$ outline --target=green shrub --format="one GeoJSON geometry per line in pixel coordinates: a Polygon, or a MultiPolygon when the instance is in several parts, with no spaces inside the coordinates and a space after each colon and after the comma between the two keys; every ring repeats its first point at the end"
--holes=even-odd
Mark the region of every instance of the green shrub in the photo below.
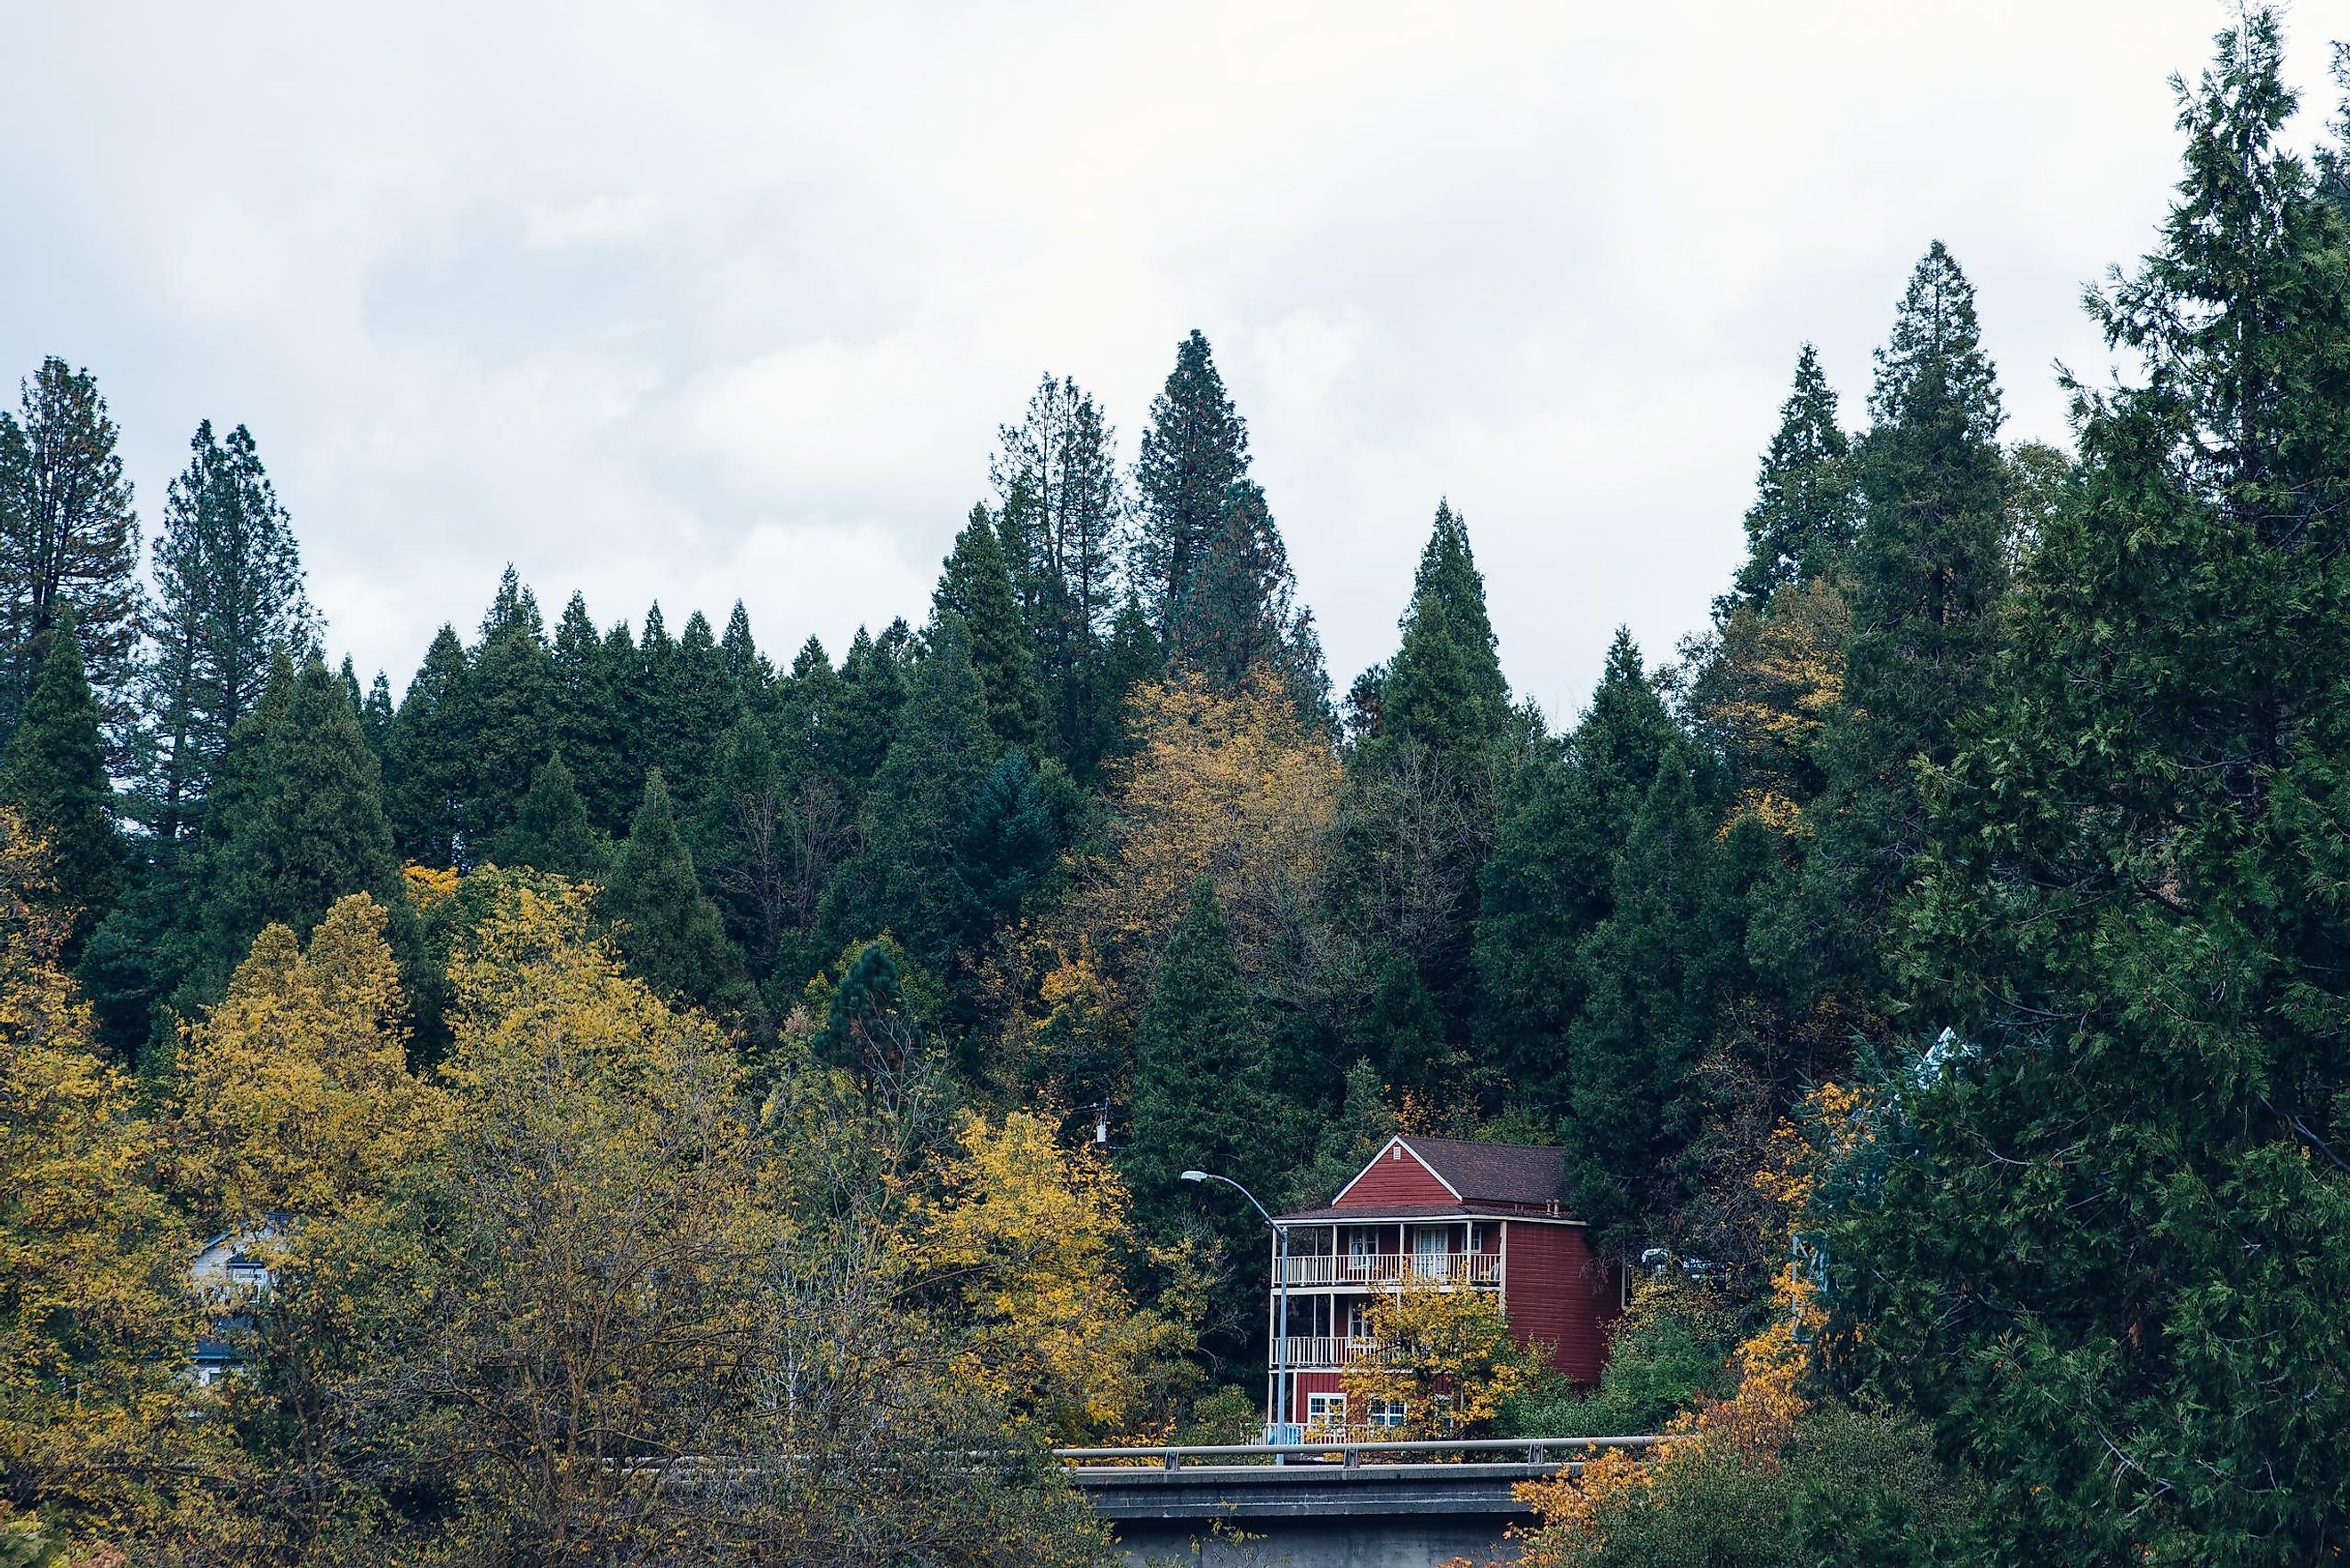
{"type": "Polygon", "coordinates": [[[1194,1404],[1190,1420],[1179,1428],[1175,1439],[1182,1445],[1242,1444],[1260,1441],[1263,1435],[1263,1407],[1251,1392],[1239,1386],[1224,1386],[1200,1397],[1194,1404]]]}
{"type": "Polygon", "coordinates": [[[1708,1292],[1675,1280],[1642,1281],[1633,1306],[1617,1328],[1599,1386],[1586,1393],[1561,1377],[1550,1377],[1504,1407],[1496,1425],[1501,1435],[1579,1437],[1654,1433],[1676,1413],[1706,1398],[1724,1396],[1735,1386],[1728,1358],[1738,1338],[1735,1319],[1708,1292]]]}
{"type": "Polygon", "coordinates": [[[1725,1447],[1673,1468],[1669,1483],[1625,1491],[1600,1507],[1596,1543],[1569,1545],[1564,1561],[1584,1568],[1909,1568],[1957,1561],[1955,1550],[1974,1511],[1975,1489],[1935,1460],[1925,1428],[1917,1422],[1829,1406],[1805,1416],[1776,1462],[1757,1463],[1725,1447]]]}

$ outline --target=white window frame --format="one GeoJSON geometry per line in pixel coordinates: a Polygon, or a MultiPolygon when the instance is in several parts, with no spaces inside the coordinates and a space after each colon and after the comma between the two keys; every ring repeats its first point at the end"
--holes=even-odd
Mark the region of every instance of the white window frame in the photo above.
{"type": "Polygon", "coordinates": [[[1408,1405],[1406,1400],[1375,1397],[1368,1401],[1367,1425],[1372,1428],[1391,1429],[1403,1427],[1408,1419],[1408,1405]]]}
{"type": "Polygon", "coordinates": [[[1450,1226],[1424,1225],[1414,1227],[1411,1241],[1411,1267],[1414,1272],[1424,1277],[1443,1277],[1447,1272],[1447,1261],[1451,1251],[1450,1226]]]}
{"type": "Polygon", "coordinates": [[[1305,1395],[1306,1424],[1309,1428],[1326,1429],[1334,1428],[1343,1430],[1346,1426],[1347,1397],[1343,1391],[1309,1392],[1305,1395]]]}

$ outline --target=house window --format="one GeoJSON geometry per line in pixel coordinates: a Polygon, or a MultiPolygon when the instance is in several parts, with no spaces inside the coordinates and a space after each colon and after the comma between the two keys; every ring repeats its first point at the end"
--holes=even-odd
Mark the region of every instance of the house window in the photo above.
{"type": "Polygon", "coordinates": [[[1342,1391],[1306,1394],[1306,1419],[1308,1427],[1326,1429],[1343,1429],[1346,1424],[1346,1396],[1342,1391]]]}
{"type": "Polygon", "coordinates": [[[1407,1414],[1406,1401],[1375,1397],[1368,1403],[1368,1425],[1376,1428],[1399,1428],[1405,1424],[1407,1414]]]}
{"type": "Polygon", "coordinates": [[[1422,1227],[1416,1230],[1413,1238],[1414,1264],[1416,1272],[1426,1276],[1440,1277],[1445,1273],[1449,1240],[1445,1227],[1422,1227]]]}
{"type": "Polygon", "coordinates": [[[1348,1304],[1346,1319],[1346,1330],[1347,1337],[1355,1339],[1368,1338],[1368,1320],[1369,1305],[1367,1302],[1357,1301],[1348,1304]]]}

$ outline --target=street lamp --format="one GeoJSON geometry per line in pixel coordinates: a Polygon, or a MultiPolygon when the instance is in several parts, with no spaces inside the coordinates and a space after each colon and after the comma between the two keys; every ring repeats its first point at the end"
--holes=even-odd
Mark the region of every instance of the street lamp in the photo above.
{"type": "Polygon", "coordinates": [[[1277,1324],[1274,1334],[1274,1386],[1279,1413],[1278,1423],[1269,1421],[1268,1426],[1289,1427],[1294,1411],[1287,1361],[1288,1257],[1289,1238],[1286,1227],[1276,1221],[1267,1210],[1244,1186],[1228,1178],[1198,1169],[1186,1169],[1180,1174],[1182,1180],[1193,1183],[1217,1182],[1237,1190],[1254,1207],[1273,1231],[1276,1241],[1277,1324]]]}

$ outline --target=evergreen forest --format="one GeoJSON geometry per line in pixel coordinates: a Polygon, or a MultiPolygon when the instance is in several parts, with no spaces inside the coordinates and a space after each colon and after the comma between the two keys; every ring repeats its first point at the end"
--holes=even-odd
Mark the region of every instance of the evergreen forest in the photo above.
{"type": "Polygon", "coordinates": [[[2313,152],[2291,148],[2278,16],[2251,9],[2178,88],[2178,173],[2164,223],[2083,299],[2123,369],[2074,379],[2069,448],[2012,440],[1962,258],[1927,243],[1864,369],[1790,341],[1791,382],[1758,466],[1742,564],[1680,647],[1643,649],[1620,629],[1579,712],[1546,715],[1511,688],[1465,512],[1438,495],[1386,661],[1336,680],[1210,338],[1191,331],[1128,439],[1077,381],[1048,373],[1003,426],[928,602],[834,649],[732,606],[599,605],[512,571],[440,628],[413,672],[357,670],[307,597],[299,532],[252,431],[199,425],[159,507],[136,505],[98,379],[50,358],[0,419],[0,1564],[1081,1563],[1105,1546],[1049,1449],[1118,1440],[1253,1441],[1263,1427],[1266,1232],[1249,1205],[1182,1172],[1224,1175],[1276,1209],[1321,1205],[1395,1132],[1556,1147],[1601,1266],[1633,1283],[1604,1381],[1571,1387],[1466,1314],[1388,1330],[1428,1341],[1415,1436],[1674,1434],[1669,1448],[1536,1487],[1527,1560],[1555,1564],[2324,1564],[2350,1543],[2350,109],[2313,152]],[[275,1284],[225,1316],[189,1264],[216,1241],[267,1263],[275,1284]]]}

